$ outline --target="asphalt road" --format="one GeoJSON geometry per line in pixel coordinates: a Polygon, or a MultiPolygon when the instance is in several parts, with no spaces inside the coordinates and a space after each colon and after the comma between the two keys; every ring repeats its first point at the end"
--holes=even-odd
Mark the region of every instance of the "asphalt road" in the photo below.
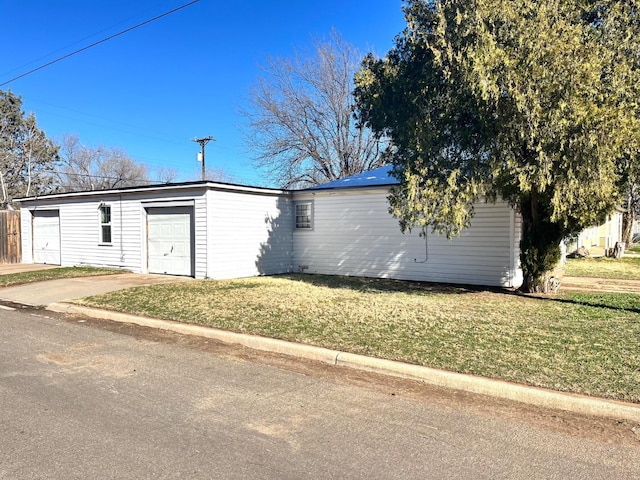
{"type": "Polygon", "coordinates": [[[244,348],[127,325],[73,318],[37,310],[10,311],[0,308],[0,479],[144,479],[149,478],[214,479],[347,479],[520,479],[640,479],[640,443],[634,425],[562,414],[430,387],[416,383],[250,351],[244,348]]]}

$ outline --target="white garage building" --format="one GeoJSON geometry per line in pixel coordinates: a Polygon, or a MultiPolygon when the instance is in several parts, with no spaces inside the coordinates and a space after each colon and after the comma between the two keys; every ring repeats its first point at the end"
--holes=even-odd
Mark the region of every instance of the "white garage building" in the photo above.
{"type": "Polygon", "coordinates": [[[191,276],[198,278],[228,278],[289,272],[292,249],[291,231],[287,233],[277,228],[281,217],[291,218],[291,194],[285,191],[229,185],[207,182],[195,182],[182,184],[63,194],[21,200],[23,262],[55,264],[65,266],[87,265],[120,268],[139,273],[154,273],[191,276]],[[267,251],[262,248],[274,235],[279,236],[267,251]]]}
{"type": "Polygon", "coordinates": [[[389,176],[389,167],[382,168],[310,189],[291,191],[234,185],[207,181],[54,195],[21,199],[23,262],[55,264],[65,266],[89,265],[119,268],[141,273],[154,273],[220,279],[294,272],[361,276],[509,287],[518,287],[523,280],[519,265],[520,216],[505,202],[479,203],[471,226],[459,237],[451,240],[435,235],[401,234],[397,220],[388,213],[387,195],[395,179],[389,176]]]}

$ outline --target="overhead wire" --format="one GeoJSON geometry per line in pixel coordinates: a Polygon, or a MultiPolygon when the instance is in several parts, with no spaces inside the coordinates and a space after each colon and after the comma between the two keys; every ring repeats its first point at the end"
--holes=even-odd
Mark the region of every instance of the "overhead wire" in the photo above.
{"type": "Polygon", "coordinates": [[[31,60],[24,64],[7,71],[0,73],[0,77],[4,77],[13,74],[13,72],[21,71],[29,67],[34,64],[36,64],[45,59],[51,57],[60,52],[66,51],[73,47],[91,39],[105,32],[118,28],[122,25],[127,23],[131,20],[136,19],[142,15],[136,15],[128,18],[113,25],[103,28],[96,32],[72,42],[73,43],[60,47],[55,50],[31,60]]]}
{"type": "Polygon", "coordinates": [[[49,62],[10,79],[10,80],[0,83],[0,87],[4,86],[14,81],[32,74],[36,72],[89,49],[143,26],[169,15],[194,4],[201,0],[194,0],[157,16],[102,39],[49,62]]]}
{"type": "MultiPolygon", "coordinates": [[[[12,78],[0,84],[0,87],[4,86],[21,78],[25,77],[77,54],[87,50],[122,35],[140,27],[148,24],[199,2],[201,0],[194,0],[180,6],[123,30],[91,44],[76,50],[12,78]]],[[[176,140],[167,139],[164,135],[158,136],[159,135],[140,134],[147,137],[178,145],[180,143],[176,140]]],[[[103,125],[93,122],[84,122],[127,133],[134,133],[117,127],[103,125]]],[[[53,107],[65,109],[71,111],[72,110],[65,107],[61,107],[48,103],[53,107]]],[[[232,151],[231,149],[222,147],[222,150],[232,151]]],[[[104,118],[104,120],[111,122],[112,120],[104,118]]],[[[60,114],[51,113],[54,115],[60,116],[60,114]]],[[[138,128],[131,125],[129,126],[133,128],[138,128]]],[[[82,115],[83,112],[76,111],[82,115]]]]}

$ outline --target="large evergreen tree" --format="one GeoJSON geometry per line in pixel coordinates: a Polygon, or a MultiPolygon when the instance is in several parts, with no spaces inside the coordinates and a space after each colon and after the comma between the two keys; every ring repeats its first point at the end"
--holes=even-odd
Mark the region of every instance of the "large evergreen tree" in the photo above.
{"type": "Polygon", "coordinates": [[[57,157],[57,148],[37,126],[35,117],[32,113],[27,115],[22,109],[22,103],[21,98],[10,91],[5,92],[0,89],[0,208],[10,208],[14,198],[48,193],[55,188],[52,182],[52,173],[57,157]]]}
{"type": "Polygon", "coordinates": [[[400,184],[390,195],[391,211],[399,218],[403,230],[419,227],[455,236],[472,221],[474,202],[499,196],[511,202],[522,215],[521,263],[525,277],[524,290],[547,291],[550,286],[550,273],[560,257],[559,241],[565,236],[602,220],[620,200],[622,161],[638,144],[639,132],[638,99],[629,94],[629,88],[637,89],[638,74],[632,57],[639,54],[630,47],[640,34],[637,25],[638,8],[635,1],[493,0],[408,0],[404,9],[408,27],[396,38],[396,45],[383,60],[368,56],[356,78],[356,95],[361,122],[392,139],[394,147],[389,156],[400,184]]]}

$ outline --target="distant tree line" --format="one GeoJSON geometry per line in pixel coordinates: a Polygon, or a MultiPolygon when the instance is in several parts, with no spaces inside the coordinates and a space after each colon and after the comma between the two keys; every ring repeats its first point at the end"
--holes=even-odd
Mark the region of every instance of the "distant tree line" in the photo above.
{"type": "Polygon", "coordinates": [[[91,147],[83,145],[77,135],[65,135],[58,144],[47,137],[38,126],[34,114],[23,112],[21,97],[10,91],[0,91],[0,209],[13,208],[15,198],[66,192],[100,190],[172,182],[178,176],[174,170],[165,168],[154,170],[153,178],[147,166],[130,158],[124,150],[114,147],[91,147]]]}

